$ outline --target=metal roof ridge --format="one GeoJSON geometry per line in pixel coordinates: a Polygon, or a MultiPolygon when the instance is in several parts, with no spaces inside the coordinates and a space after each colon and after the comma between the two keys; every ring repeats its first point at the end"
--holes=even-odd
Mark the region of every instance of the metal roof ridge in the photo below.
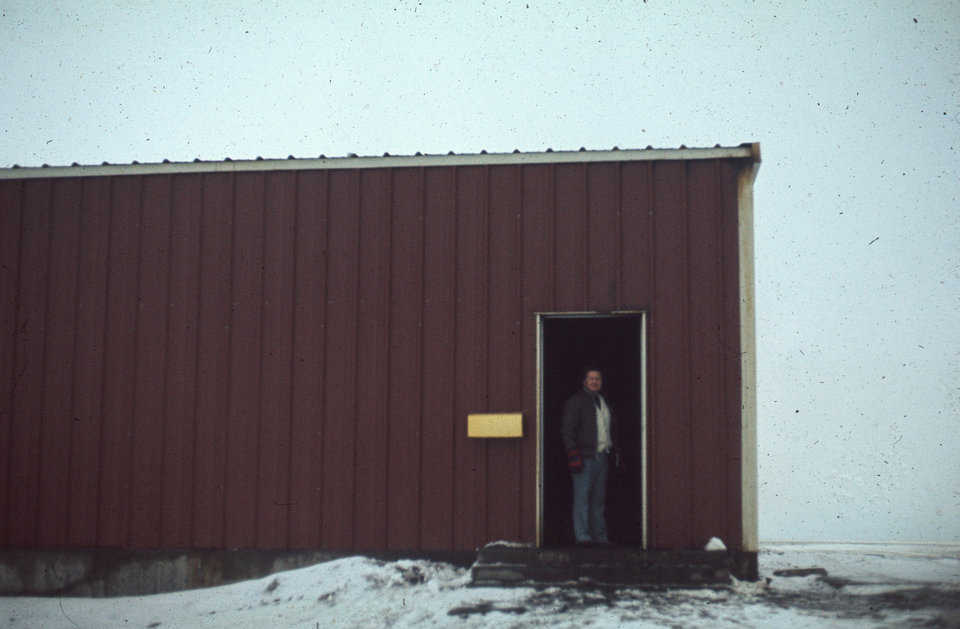
{"type": "Polygon", "coordinates": [[[197,158],[192,161],[175,162],[165,159],[161,162],[120,164],[79,165],[23,167],[16,165],[0,170],[0,179],[16,179],[123,175],[138,175],[289,170],[354,169],[406,167],[528,164],[681,160],[708,159],[750,159],[756,163],[760,162],[759,143],[744,143],[737,146],[692,148],[682,145],[678,148],[659,148],[625,149],[615,146],[611,149],[589,150],[582,147],[574,150],[556,150],[549,148],[544,151],[530,152],[515,151],[499,153],[456,153],[452,152],[431,154],[418,152],[414,155],[399,155],[359,156],[354,152],[342,157],[295,158],[291,155],[286,158],[225,159],[206,162],[197,158]]]}

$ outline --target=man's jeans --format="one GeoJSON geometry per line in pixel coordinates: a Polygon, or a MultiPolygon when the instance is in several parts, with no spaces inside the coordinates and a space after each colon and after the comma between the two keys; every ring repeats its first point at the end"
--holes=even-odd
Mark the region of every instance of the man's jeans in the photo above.
{"type": "Polygon", "coordinates": [[[583,458],[583,471],[573,475],[573,515],[574,531],[577,542],[608,543],[605,519],[605,499],[608,469],[608,454],[602,453],[595,456],[583,458]]]}

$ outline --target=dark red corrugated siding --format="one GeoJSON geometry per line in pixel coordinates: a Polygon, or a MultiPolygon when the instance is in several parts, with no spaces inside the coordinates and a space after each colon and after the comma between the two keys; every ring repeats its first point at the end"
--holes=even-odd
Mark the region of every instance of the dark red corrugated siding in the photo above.
{"type": "Polygon", "coordinates": [[[9,383],[0,401],[0,544],[18,548],[63,546],[390,549],[471,549],[491,539],[535,539],[535,312],[645,310],[649,311],[650,541],[655,548],[688,547],[713,534],[734,541],[740,537],[740,391],[737,200],[738,161],[718,160],[511,166],[480,166],[101,177],[0,181],[0,327],[0,381],[9,383]],[[468,412],[523,410],[527,436],[521,440],[472,440],[465,437],[468,412]]]}

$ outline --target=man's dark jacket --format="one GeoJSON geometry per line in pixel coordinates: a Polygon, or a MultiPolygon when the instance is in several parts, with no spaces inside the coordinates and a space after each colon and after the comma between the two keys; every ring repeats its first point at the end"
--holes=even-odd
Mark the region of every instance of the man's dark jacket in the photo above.
{"type": "MultiPolygon", "coordinates": [[[[582,457],[595,456],[597,447],[597,433],[596,408],[594,400],[594,394],[585,389],[581,389],[567,400],[564,409],[562,420],[561,433],[566,451],[578,449],[582,457]]],[[[608,400],[604,398],[610,413],[610,434],[612,443],[616,444],[616,420],[614,412],[608,400]]]]}

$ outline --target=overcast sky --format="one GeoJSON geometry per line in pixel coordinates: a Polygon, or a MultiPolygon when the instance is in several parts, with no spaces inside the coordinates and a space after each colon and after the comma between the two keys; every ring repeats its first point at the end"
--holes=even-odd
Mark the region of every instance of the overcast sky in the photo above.
{"type": "Polygon", "coordinates": [[[468,2],[402,1],[333,3],[321,2],[30,2],[0,2],[0,166],[114,162],[364,154],[589,149],[730,145],[759,141],[764,155],[755,189],[761,539],[960,541],[960,1],[930,2],[542,2],[468,2]]]}

